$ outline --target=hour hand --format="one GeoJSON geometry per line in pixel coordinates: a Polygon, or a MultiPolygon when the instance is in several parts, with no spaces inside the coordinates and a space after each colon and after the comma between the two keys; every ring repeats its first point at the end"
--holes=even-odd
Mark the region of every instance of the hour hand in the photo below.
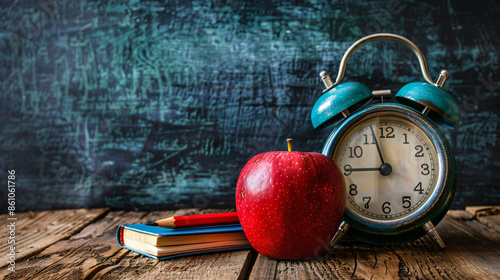
{"type": "Polygon", "coordinates": [[[353,172],[362,171],[380,171],[380,168],[376,167],[370,168],[372,167],[366,168],[352,168],[351,165],[348,164],[344,166],[344,175],[348,176],[349,175],[353,172]]]}
{"type": "Polygon", "coordinates": [[[376,167],[370,168],[353,168],[349,166],[351,165],[346,165],[344,169],[346,171],[351,171],[355,172],[356,171],[378,171],[381,169],[376,167]]]}

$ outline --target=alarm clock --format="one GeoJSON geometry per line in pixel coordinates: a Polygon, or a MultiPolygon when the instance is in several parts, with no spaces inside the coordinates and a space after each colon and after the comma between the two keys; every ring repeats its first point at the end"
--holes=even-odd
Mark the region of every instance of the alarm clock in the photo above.
{"type": "Polygon", "coordinates": [[[343,56],[336,81],[332,80],[324,70],[320,75],[326,87],[322,95],[314,105],[311,115],[313,127],[317,129],[336,124],[325,144],[322,153],[337,163],[343,174],[346,184],[347,201],[343,221],[330,245],[334,245],[347,232],[350,237],[369,244],[380,245],[398,245],[413,241],[425,235],[429,236],[439,247],[444,248],[444,243],[434,228],[441,220],[449,209],[454,195],[456,182],[456,169],[452,152],[449,144],[441,129],[457,127],[459,118],[457,103],[443,87],[448,75],[447,70],[442,70],[436,82],[431,79],[424,56],[418,47],[408,39],[395,34],[379,33],[362,38],[353,44],[343,56]],[[413,82],[405,85],[394,95],[398,103],[384,103],[383,97],[390,96],[390,90],[371,91],[368,87],[358,82],[342,82],[349,57],[361,46],[374,40],[389,40],[402,43],[410,48],[417,56],[425,82],[413,82]],[[379,102],[371,101],[380,98],[379,102]]]}

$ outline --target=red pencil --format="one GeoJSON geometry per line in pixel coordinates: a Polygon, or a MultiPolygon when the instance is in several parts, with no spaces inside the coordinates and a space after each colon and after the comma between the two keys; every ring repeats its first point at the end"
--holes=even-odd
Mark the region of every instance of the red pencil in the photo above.
{"type": "Polygon", "coordinates": [[[183,228],[196,227],[211,226],[220,225],[235,224],[239,223],[237,212],[230,212],[228,213],[202,214],[198,215],[176,216],[156,221],[150,225],[152,225],[170,228],[183,228]]]}

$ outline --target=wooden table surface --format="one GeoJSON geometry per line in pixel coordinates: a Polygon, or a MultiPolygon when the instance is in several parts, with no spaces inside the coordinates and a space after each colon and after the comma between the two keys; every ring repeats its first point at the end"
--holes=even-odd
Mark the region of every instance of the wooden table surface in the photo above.
{"type": "MultiPolygon", "coordinates": [[[[159,212],[112,211],[108,209],[85,209],[16,213],[16,256],[15,273],[7,269],[7,255],[10,245],[6,243],[10,228],[0,227],[1,238],[0,277],[8,279],[247,279],[334,279],[338,278],[359,279],[500,279],[500,207],[469,207],[464,210],[452,210],[436,228],[447,246],[445,250],[440,250],[426,237],[402,246],[383,247],[355,244],[340,244],[335,247],[332,254],[324,254],[321,258],[307,261],[279,261],[265,257],[252,250],[244,250],[221,253],[214,253],[178,258],[165,261],[157,261],[119,247],[115,236],[117,225],[147,222],[174,215],[220,212],[222,210],[203,210],[189,209],[159,212]]],[[[0,215],[2,221],[7,221],[8,215],[0,215]]]]}

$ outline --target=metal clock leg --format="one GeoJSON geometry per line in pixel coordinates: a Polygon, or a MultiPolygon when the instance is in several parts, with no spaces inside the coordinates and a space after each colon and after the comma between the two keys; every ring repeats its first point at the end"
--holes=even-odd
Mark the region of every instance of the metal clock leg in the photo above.
{"type": "Polygon", "coordinates": [[[445,244],[444,243],[440,237],[435,229],[435,228],[431,221],[429,221],[422,226],[422,227],[426,233],[436,245],[443,249],[445,248],[445,244]]]}
{"type": "Polygon", "coordinates": [[[350,226],[344,221],[343,220],[338,229],[338,230],[331,241],[329,245],[329,247],[334,247],[337,242],[345,235],[348,230],[350,226]]]}

